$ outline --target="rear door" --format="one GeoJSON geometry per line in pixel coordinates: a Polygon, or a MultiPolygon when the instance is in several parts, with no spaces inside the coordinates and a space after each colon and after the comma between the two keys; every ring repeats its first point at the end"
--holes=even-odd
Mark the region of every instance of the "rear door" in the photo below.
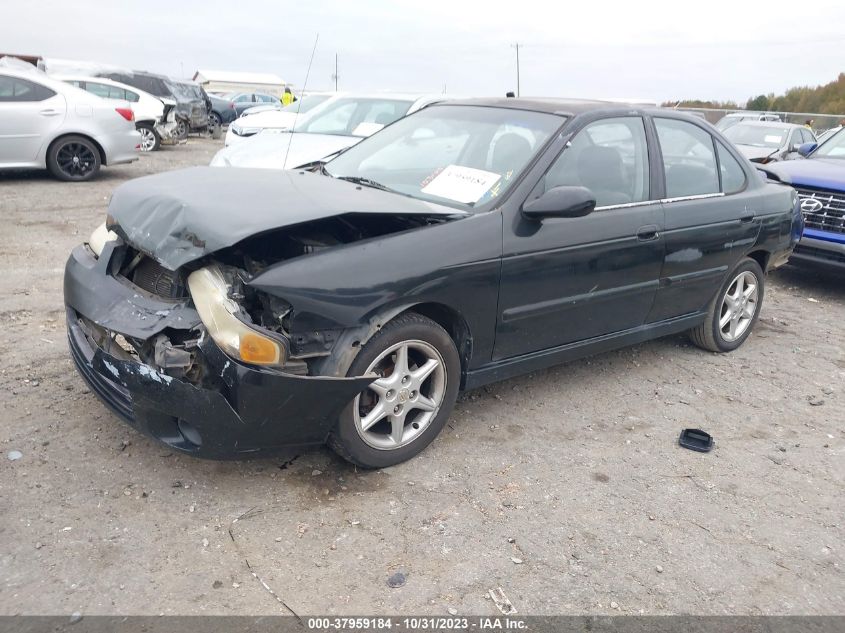
{"type": "Polygon", "coordinates": [[[63,96],[37,82],[13,76],[0,74],[0,164],[9,165],[34,163],[44,142],[63,122],[66,112],[66,103],[63,96]]]}
{"type": "Polygon", "coordinates": [[[728,273],[756,241],[762,223],[756,205],[760,198],[747,190],[747,177],[740,163],[740,158],[702,125],[686,120],[667,117],[653,117],[653,123],[659,143],[659,155],[665,186],[663,205],[665,213],[665,227],[664,234],[666,253],[655,303],[648,320],[656,322],[702,311],[713,297],[728,273]]]}
{"type": "Polygon", "coordinates": [[[545,218],[541,223],[523,217],[518,211],[510,223],[506,220],[498,321],[493,360],[508,358],[640,327],[645,321],[655,297],[664,254],[662,233],[663,208],[653,194],[646,128],[642,116],[619,116],[590,122],[573,136],[529,196],[530,201],[555,186],[586,186],[596,195],[597,207],[590,215],[578,218],[545,218]]]}

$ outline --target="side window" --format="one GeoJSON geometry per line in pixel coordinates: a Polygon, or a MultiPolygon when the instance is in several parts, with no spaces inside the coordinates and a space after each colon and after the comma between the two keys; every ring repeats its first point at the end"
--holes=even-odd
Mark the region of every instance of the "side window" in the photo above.
{"type": "Polygon", "coordinates": [[[54,96],[56,93],[48,88],[39,84],[15,77],[0,76],[0,102],[39,102],[54,96]]]}
{"type": "Polygon", "coordinates": [[[103,84],[88,81],[86,86],[86,90],[91,93],[102,98],[110,99],[110,86],[103,84]]]}
{"type": "Polygon", "coordinates": [[[739,163],[730,153],[720,141],[717,141],[717,149],[721,174],[722,190],[725,194],[737,193],[745,188],[746,182],[745,172],[739,163]]]}
{"type": "Polygon", "coordinates": [[[128,90],[124,90],[125,95],[124,99],[128,101],[134,103],[134,102],[138,102],[140,98],[138,94],[128,90]]]}
{"type": "Polygon", "coordinates": [[[663,162],[666,184],[666,197],[671,198],[718,193],[720,189],[712,136],[700,127],[686,121],[663,118],[654,118],[663,157],[663,162]]]}
{"type": "Polygon", "coordinates": [[[813,134],[810,130],[805,129],[801,131],[803,138],[803,142],[806,143],[817,142],[813,134]]]}
{"type": "Polygon", "coordinates": [[[603,119],[590,124],[576,134],[570,143],[551,166],[542,181],[542,192],[558,186],[585,186],[595,194],[598,207],[645,201],[650,198],[649,185],[648,152],[643,118],[634,116],[603,119]]]}
{"type": "Polygon", "coordinates": [[[786,149],[791,150],[793,146],[803,144],[803,131],[799,129],[795,129],[792,134],[789,146],[786,149]]]}

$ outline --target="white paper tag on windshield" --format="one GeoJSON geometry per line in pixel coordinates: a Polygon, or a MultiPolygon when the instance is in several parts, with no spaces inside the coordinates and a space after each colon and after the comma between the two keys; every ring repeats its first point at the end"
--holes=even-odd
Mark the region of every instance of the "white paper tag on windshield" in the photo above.
{"type": "Polygon", "coordinates": [[[764,139],[764,142],[769,143],[775,143],[780,144],[782,139],[782,137],[778,135],[766,135],[764,139]]]}
{"type": "Polygon", "coordinates": [[[495,173],[458,165],[450,165],[445,168],[422,189],[423,193],[447,199],[466,204],[471,204],[476,202],[502,177],[495,173]]]}
{"type": "Polygon", "coordinates": [[[360,136],[367,137],[377,132],[382,129],[385,125],[369,122],[362,122],[356,126],[352,132],[352,136],[360,136]]]}

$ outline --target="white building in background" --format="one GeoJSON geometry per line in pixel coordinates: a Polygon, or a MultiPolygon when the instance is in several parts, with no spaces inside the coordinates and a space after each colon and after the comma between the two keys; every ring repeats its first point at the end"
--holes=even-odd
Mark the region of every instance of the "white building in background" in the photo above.
{"type": "Polygon", "coordinates": [[[236,72],[231,71],[197,70],[192,77],[194,81],[202,85],[206,91],[230,92],[260,92],[280,96],[286,86],[286,82],[276,74],[270,73],[236,72]]]}

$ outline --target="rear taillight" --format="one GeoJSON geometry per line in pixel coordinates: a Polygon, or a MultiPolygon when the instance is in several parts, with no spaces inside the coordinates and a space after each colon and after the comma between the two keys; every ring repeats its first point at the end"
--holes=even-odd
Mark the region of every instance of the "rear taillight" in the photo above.
{"type": "Polygon", "coordinates": [[[115,111],[128,121],[134,121],[134,113],[131,108],[124,108],[120,107],[115,109],[115,111]]]}

